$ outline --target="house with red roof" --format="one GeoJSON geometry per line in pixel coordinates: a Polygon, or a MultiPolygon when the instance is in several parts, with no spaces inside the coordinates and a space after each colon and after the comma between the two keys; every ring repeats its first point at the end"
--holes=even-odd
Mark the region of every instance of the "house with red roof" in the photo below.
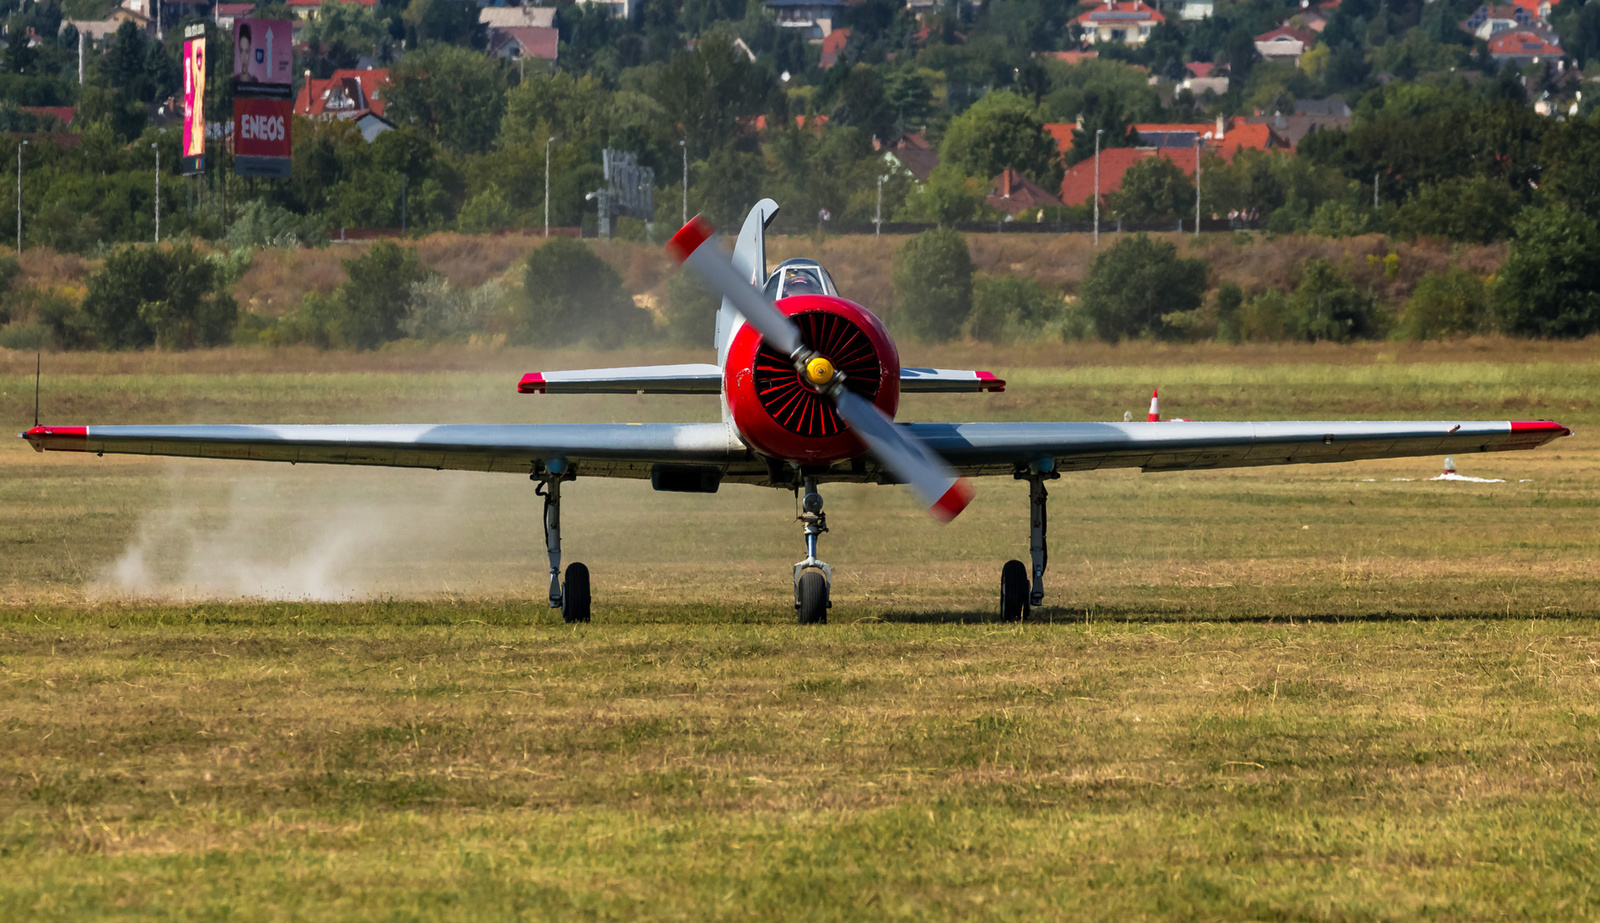
{"type": "MultiPolygon", "coordinates": [[[[1135,162],[1158,156],[1172,160],[1189,175],[1193,174],[1198,155],[1214,154],[1230,160],[1241,150],[1289,150],[1289,144],[1266,124],[1250,124],[1243,117],[1219,118],[1215,123],[1142,123],[1133,125],[1140,146],[1104,148],[1099,154],[1100,171],[1099,182],[1102,197],[1119,189],[1123,175],[1135,162]]],[[[1080,205],[1093,199],[1095,158],[1091,157],[1069,168],[1062,182],[1060,200],[1068,205],[1080,205]]],[[[1072,124],[1046,125],[1062,150],[1070,147],[1072,124]]]]}
{"type": "Polygon", "coordinates": [[[60,122],[62,127],[69,127],[75,119],[75,106],[19,106],[18,110],[40,117],[54,118],[60,122]]]}
{"type": "Polygon", "coordinates": [[[1480,39],[1488,41],[1500,34],[1522,28],[1535,26],[1539,20],[1537,12],[1531,13],[1523,7],[1515,4],[1484,5],[1477,8],[1469,17],[1460,24],[1462,29],[1480,39]]]}
{"type": "Polygon", "coordinates": [[[818,66],[823,69],[829,69],[837,63],[845,48],[852,30],[848,28],[835,29],[821,40],[821,54],[818,66]]]}
{"type": "Polygon", "coordinates": [[[1165,16],[1139,0],[1104,0],[1092,6],[1073,20],[1082,32],[1082,40],[1085,44],[1110,43],[1117,42],[1133,46],[1143,45],[1155,26],[1166,21],[1165,16]]]}
{"type": "Polygon", "coordinates": [[[287,5],[297,18],[304,19],[314,19],[322,6],[324,2],[338,2],[353,3],[365,7],[375,7],[378,0],[287,0],[287,5]]]}
{"type": "Polygon", "coordinates": [[[1512,62],[1519,65],[1533,64],[1544,60],[1559,59],[1563,53],[1556,35],[1533,29],[1521,29],[1502,34],[1489,41],[1488,50],[1491,57],[1498,62],[1512,62]]]}
{"type": "Polygon", "coordinates": [[[1023,212],[1046,208],[1058,208],[1062,205],[1061,201],[1030,179],[1009,167],[990,181],[990,191],[986,199],[987,205],[1013,216],[1023,212]]]}
{"type": "Polygon", "coordinates": [[[516,26],[496,28],[490,31],[488,37],[487,53],[491,56],[514,62],[520,59],[529,58],[554,63],[558,57],[559,35],[557,28],[516,26]]]}
{"type": "Polygon", "coordinates": [[[328,79],[307,79],[301,88],[294,105],[294,113],[304,117],[355,121],[366,141],[396,127],[383,117],[386,104],[383,95],[388,85],[389,69],[337,69],[328,79]]]}
{"type": "MultiPolygon", "coordinates": [[[[1140,147],[1103,149],[1099,156],[1098,186],[1101,199],[1120,190],[1123,176],[1135,163],[1155,157],[1163,157],[1175,163],[1188,176],[1193,176],[1196,165],[1196,151],[1192,148],[1165,148],[1140,147]]],[[[1060,201],[1070,206],[1090,204],[1094,201],[1096,186],[1096,159],[1091,157],[1068,169],[1062,181],[1060,201]]]]}

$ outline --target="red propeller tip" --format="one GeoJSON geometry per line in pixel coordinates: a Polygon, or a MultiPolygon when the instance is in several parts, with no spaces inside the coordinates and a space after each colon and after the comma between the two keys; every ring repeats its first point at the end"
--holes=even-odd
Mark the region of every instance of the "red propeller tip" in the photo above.
{"type": "Polygon", "coordinates": [[[933,515],[942,522],[948,522],[952,520],[964,510],[974,497],[976,491],[966,478],[958,478],[938,501],[930,508],[933,515]]]}
{"type": "Polygon", "coordinates": [[[674,260],[681,264],[687,260],[715,231],[714,226],[697,214],[668,241],[667,250],[674,260]]]}

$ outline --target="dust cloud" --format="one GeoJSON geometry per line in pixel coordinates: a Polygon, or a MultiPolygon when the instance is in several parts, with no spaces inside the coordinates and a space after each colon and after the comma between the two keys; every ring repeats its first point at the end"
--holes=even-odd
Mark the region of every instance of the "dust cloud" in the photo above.
{"type": "Polygon", "coordinates": [[[544,573],[538,501],[526,479],[447,472],[293,467],[176,461],[168,465],[165,502],[143,514],[125,550],[88,585],[89,595],[169,599],[245,599],[332,601],[401,596],[430,596],[527,591],[544,573]]]}

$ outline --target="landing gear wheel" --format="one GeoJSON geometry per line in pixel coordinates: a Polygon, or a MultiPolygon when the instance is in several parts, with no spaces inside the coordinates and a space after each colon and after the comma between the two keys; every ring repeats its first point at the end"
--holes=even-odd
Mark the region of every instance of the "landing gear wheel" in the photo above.
{"type": "Polygon", "coordinates": [[[1030,584],[1026,566],[1018,560],[1012,560],[1004,563],[1001,574],[1001,591],[1000,598],[1001,620],[1009,622],[1022,621],[1029,615],[1030,584]]]}
{"type": "Polygon", "coordinates": [[[798,624],[824,624],[827,620],[827,611],[829,607],[829,589],[827,579],[820,570],[807,570],[800,576],[797,587],[798,624]]]}
{"type": "Polygon", "coordinates": [[[567,623],[590,622],[590,577],[586,565],[574,562],[566,568],[561,609],[563,618],[567,623]]]}

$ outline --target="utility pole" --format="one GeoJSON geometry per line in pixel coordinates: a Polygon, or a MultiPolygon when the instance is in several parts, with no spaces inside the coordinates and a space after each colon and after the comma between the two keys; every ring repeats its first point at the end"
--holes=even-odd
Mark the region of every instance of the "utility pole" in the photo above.
{"type": "Polygon", "coordinates": [[[22,140],[18,147],[17,172],[17,226],[16,230],[17,240],[17,253],[20,258],[22,251],[22,166],[23,148],[29,144],[28,140],[22,140]]]}
{"type": "Polygon", "coordinates": [[[544,237],[549,238],[550,220],[550,181],[551,145],[554,140],[554,136],[547,138],[544,185],[544,237]]]}
{"type": "Polygon", "coordinates": [[[683,160],[682,181],[683,186],[682,213],[682,224],[687,224],[687,209],[688,175],[687,160],[686,139],[680,141],[680,147],[682,151],[683,160]]]}
{"type": "Polygon", "coordinates": [[[85,84],[85,61],[87,34],[81,30],[78,35],[79,40],[78,45],[78,80],[81,87],[85,84]]]}
{"type": "Polygon", "coordinates": [[[880,176],[877,180],[877,194],[875,220],[875,238],[881,238],[881,229],[882,219],[881,215],[882,195],[882,186],[888,176],[880,176]]]}
{"type": "Polygon", "coordinates": [[[1380,173],[1376,171],[1374,175],[1373,192],[1373,207],[1375,211],[1379,206],[1379,181],[1380,173]]]}
{"type": "Polygon", "coordinates": [[[1099,161],[1101,138],[1104,129],[1097,129],[1095,134],[1094,175],[1094,213],[1093,236],[1093,245],[1096,250],[1098,246],[1100,215],[1100,165],[1099,161]]]}
{"type": "Polygon", "coordinates": [[[1200,232],[1201,210],[1201,141],[1198,132],[1195,137],[1195,150],[1196,160],[1195,183],[1196,192],[1195,209],[1195,224],[1194,233],[1197,239],[1200,232]]]}
{"type": "Polygon", "coordinates": [[[160,220],[161,216],[160,187],[160,153],[158,144],[152,142],[151,147],[155,152],[155,207],[154,211],[155,223],[155,243],[159,244],[160,238],[160,220]]]}

